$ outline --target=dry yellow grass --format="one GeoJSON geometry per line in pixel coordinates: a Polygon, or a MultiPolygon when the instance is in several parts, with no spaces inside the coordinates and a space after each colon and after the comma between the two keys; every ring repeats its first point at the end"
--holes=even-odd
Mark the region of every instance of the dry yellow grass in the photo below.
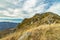
{"type": "Polygon", "coordinates": [[[0,40],[60,40],[60,24],[53,24],[49,25],[48,24],[44,25],[41,25],[37,27],[31,28],[27,30],[24,31],[20,30],[5,37],[1,39],[0,40]]]}

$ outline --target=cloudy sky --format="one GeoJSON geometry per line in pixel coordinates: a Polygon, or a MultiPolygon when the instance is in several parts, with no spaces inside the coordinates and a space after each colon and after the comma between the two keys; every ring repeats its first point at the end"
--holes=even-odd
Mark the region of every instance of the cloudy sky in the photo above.
{"type": "Polygon", "coordinates": [[[34,14],[39,13],[48,12],[52,12],[56,13],[60,15],[60,0],[0,0],[0,22],[14,22],[18,23],[22,21],[22,19],[32,17],[34,14]]]}

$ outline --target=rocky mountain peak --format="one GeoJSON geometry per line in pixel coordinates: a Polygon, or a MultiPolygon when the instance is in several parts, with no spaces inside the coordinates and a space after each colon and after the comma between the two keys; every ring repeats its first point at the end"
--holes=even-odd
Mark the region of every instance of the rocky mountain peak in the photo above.
{"type": "Polygon", "coordinates": [[[40,13],[42,14],[39,13],[34,15],[33,17],[24,19],[22,23],[17,26],[24,26],[22,27],[34,25],[36,26],[44,24],[49,24],[56,23],[60,23],[60,16],[54,13],[50,12],[45,12],[47,13],[40,13]]]}

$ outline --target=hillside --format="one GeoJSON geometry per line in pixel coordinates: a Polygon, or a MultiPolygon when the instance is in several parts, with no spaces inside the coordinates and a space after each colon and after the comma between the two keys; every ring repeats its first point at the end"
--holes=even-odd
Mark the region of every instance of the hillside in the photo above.
{"type": "Polygon", "coordinates": [[[52,24],[50,25],[42,25],[38,27],[33,28],[26,31],[22,34],[23,35],[19,37],[18,40],[60,40],[60,24],[52,24]]]}
{"type": "Polygon", "coordinates": [[[20,24],[18,24],[18,29],[20,29],[25,28],[23,29],[31,27],[32,26],[33,27],[38,26],[44,24],[49,24],[56,23],[60,23],[60,16],[51,12],[47,12],[45,13],[40,14],[36,14],[31,18],[27,19],[27,18],[23,20],[24,21],[20,24]],[[20,26],[21,26],[21,27],[20,28],[20,26]],[[28,27],[28,26],[29,26],[30,27],[28,27]]]}
{"type": "Polygon", "coordinates": [[[9,29],[2,32],[0,32],[0,36],[1,34],[0,39],[1,40],[60,40],[60,16],[51,12],[48,12],[40,14],[35,14],[33,17],[24,19],[22,23],[18,24],[18,26],[17,27],[13,29],[9,29]],[[5,33],[4,34],[4,32],[5,32],[5,33]],[[2,35],[2,33],[3,33],[3,34],[2,35]]]}

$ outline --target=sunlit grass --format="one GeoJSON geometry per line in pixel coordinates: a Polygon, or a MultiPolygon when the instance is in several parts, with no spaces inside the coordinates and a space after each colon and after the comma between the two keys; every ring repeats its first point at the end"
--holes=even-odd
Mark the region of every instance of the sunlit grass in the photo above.
{"type": "Polygon", "coordinates": [[[21,39],[21,37],[25,35],[25,37],[24,36],[22,40],[60,40],[60,24],[42,25],[38,27],[30,28],[31,29],[25,30],[25,31],[20,30],[16,32],[9,35],[1,39],[0,40],[18,40],[18,39],[21,39]],[[24,34],[28,33],[27,35],[24,34]],[[30,33],[30,34],[29,33],[30,33]],[[29,35],[28,35],[29,34],[29,35]]]}

